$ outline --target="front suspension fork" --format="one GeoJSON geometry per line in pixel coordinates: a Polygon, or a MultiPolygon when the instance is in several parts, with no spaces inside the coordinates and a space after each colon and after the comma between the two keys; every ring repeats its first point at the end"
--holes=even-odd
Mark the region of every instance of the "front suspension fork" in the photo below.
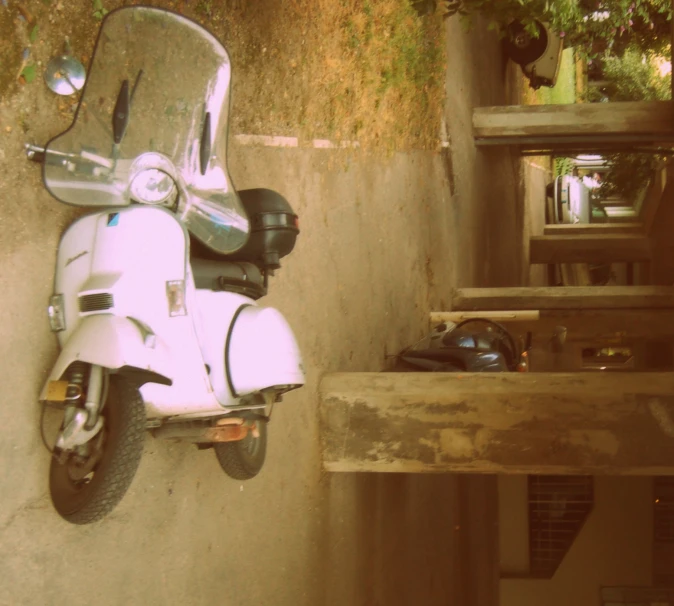
{"type": "MultiPolygon", "coordinates": [[[[89,369],[88,387],[86,391],[86,397],[83,408],[76,402],[69,403],[66,407],[63,426],[56,443],[56,448],[62,451],[70,451],[87,443],[100,431],[103,425],[103,419],[100,414],[104,403],[103,386],[106,378],[103,367],[96,365],[91,365],[89,369]]],[[[84,377],[78,367],[74,372],[72,377],[74,386],[84,377]]]]}

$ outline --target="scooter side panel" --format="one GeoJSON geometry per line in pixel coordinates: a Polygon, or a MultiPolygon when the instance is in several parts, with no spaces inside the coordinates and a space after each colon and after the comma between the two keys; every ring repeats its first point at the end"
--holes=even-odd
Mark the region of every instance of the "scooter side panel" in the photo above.
{"type": "Polygon", "coordinates": [[[279,311],[271,307],[247,307],[238,316],[231,332],[228,357],[230,377],[235,391],[238,395],[244,395],[272,387],[281,386],[297,386],[306,383],[300,350],[292,330],[287,321],[279,311]]]}
{"type": "Polygon", "coordinates": [[[184,228],[174,215],[161,208],[135,206],[130,208],[114,209],[87,216],[77,222],[64,234],[57,259],[55,292],[64,294],[67,327],[59,336],[62,346],[66,345],[79,325],[88,317],[102,314],[134,319],[148,326],[166,346],[172,359],[172,386],[146,384],[141,390],[150,416],[169,416],[183,413],[222,409],[213,395],[193,323],[195,308],[192,281],[188,271],[188,238],[184,228]],[[168,283],[183,282],[185,291],[185,315],[171,315],[167,291],[168,283]],[[82,306],[85,300],[107,301],[105,309],[82,306]]]}
{"type": "Polygon", "coordinates": [[[243,306],[249,306],[257,308],[255,301],[244,296],[226,292],[216,292],[204,289],[195,290],[199,320],[195,322],[205,362],[210,367],[210,378],[216,398],[224,406],[236,404],[236,400],[228,386],[225,363],[225,353],[227,338],[233,320],[238,310],[243,306]]]}
{"type": "Polygon", "coordinates": [[[57,333],[61,348],[69,340],[81,320],[79,312],[78,295],[81,286],[89,277],[91,273],[91,257],[95,244],[97,217],[96,213],[81,218],[69,226],[62,236],[57,254],[54,287],[54,293],[64,295],[65,330],[57,333]]]}
{"type": "Polygon", "coordinates": [[[66,330],[59,333],[59,339],[62,345],[68,340],[80,321],[88,315],[106,313],[127,317],[133,317],[148,323],[168,321],[167,281],[185,280],[187,257],[187,238],[183,228],[173,215],[162,209],[147,207],[133,207],[126,209],[112,209],[86,216],[74,223],[63,235],[57,257],[55,292],[63,294],[65,301],[66,330]],[[81,298],[88,295],[111,295],[112,305],[95,309],[83,308],[81,298]]]}

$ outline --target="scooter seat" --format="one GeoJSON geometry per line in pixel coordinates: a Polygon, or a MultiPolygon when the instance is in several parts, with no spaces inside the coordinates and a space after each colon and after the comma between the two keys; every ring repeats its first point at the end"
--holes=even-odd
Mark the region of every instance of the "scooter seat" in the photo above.
{"type": "Polygon", "coordinates": [[[196,289],[231,292],[242,294],[256,300],[266,294],[264,279],[260,270],[254,263],[246,262],[220,261],[192,258],[190,262],[196,289]]]}

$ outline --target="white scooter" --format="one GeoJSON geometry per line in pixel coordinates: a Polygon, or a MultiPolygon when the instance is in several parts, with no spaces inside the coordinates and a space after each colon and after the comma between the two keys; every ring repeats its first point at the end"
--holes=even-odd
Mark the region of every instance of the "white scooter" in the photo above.
{"type": "Polygon", "coordinates": [[[64,417],[53,451],[50,473],[50,493],[57,512],[72,524],[95,522],[111,511],[125,494],[139,465],[146,428],[157,437],[191,441],[202,447],[213,446],[223,470],[235,479],[250,479],[260,471],[266,452],[266,426],[272,406],[286,392],[305,384],[299,349],[290,327],[278,311],[258,306],[255,301],[267,292],[267,277],[293,248],[298,231],[297,217],[283,197],[267,189],[235,191],[228,174],[226,148],[231,66],[225,48],[200,26],[177,14],[148,7],[130,7],[110,12],[102,24],[83,95],[71,127],[42,148],[27,145],[29,158],[42,162],[45,187],[61,202],[99,208],[73,223],[62,237],[57,256],[54,294],[49,305],[50,326],[58,335],[61,352],[40,395],[41,402],[63,408],[64,417]]]}

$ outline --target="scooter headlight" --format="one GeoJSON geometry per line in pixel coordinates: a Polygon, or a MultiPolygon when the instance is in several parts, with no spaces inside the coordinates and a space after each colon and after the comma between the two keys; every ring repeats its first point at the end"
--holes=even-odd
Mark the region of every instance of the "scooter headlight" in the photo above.
{"type": "Polygon", "coordinates": [[[177,198],[178,192],[176,181],[176,170],[171,161],[161,154],[154,152],[146,152],[137,157],[132,164],[129,171],[129,196],[132,200],[145,204],[157,205],[161,204],[169,206],[173,204],[177,198]]]}
{"type": "Polygon", "coordinates": [[[171,204],[175,201],[177,190],[175,183],[171,176],[162,170],[155,168],[148,168],[141,171],[135,175],[130,185],[130,194],[132,199],[142,203],[155,205],[160,204],[171,204]]]}
{"type": "Polygon", "coordinates": [[[64,331],[66,327],[65,320],[64,300],[62,294],[55,294],[50,299],[48,309],[48,314],[51,330],[54,332],[64,331]]]}

